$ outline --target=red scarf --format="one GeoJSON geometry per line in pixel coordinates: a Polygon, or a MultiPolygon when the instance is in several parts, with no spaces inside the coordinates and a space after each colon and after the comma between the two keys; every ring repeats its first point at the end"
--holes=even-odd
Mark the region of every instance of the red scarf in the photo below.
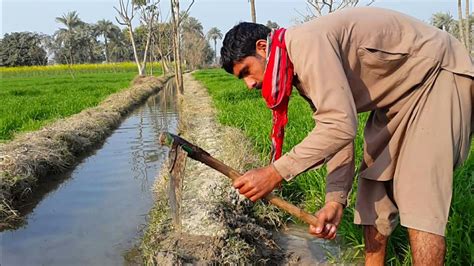
{"type": "Polygon", "coordinates": [[[285,41],[285,35],[286,29],[281,28],[273,32],[272,32],[268,39],[267,57],[267,61],[262,88],[262,95],[266,102],[268,107],[272,110],[273,118],[273,126],[271,134],[272,144],[272,162],[281,157],[284,134],[284,129],[288,119],[287,115],[289,98],[292,90],[292,81],[294,72],[293,65],[288,56],[285,41]]]}

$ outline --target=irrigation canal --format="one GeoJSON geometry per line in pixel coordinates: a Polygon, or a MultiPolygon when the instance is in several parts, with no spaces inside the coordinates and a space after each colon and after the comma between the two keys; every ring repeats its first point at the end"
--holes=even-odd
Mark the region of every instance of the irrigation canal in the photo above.
{"type": "Polygon", "coordinates": [[[143,105],[130,114],[105,142],[103,146],[85,159],[58,184],[55,189],[48,191],[26,217],[26,223],[19,229],[0,232],[0,265],[120,265],[124,263],[124,253],[136,243],[146,222],[146,216],[153,203],[152,186],[156,175],[167,155],[168,150],[159,146],[157,139],[159,132],[164,130],[176,133],[178,122],[176,99],[171,80],[157,95],[152,97],[143,105]]]}

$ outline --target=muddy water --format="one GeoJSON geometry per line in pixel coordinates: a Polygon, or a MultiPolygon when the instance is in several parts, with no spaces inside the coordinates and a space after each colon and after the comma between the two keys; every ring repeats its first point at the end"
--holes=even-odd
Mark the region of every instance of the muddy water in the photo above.
{"type": "Polygon", "coordinates": [[[156,96],[152,97],[141,107],[135,110],[107,140],[103,146],[77,166],[73,172],[54,191],[50,191],[36,206],[28,216],[26,225],[14,231],[5,231],[0,234],[0,265],[121,265],[124,261],[123,254],[138,240],[142,228],[146,222],[145,217],[152,205],[152,196],[151,189],[155,176],[167,154],[167,150],[161,148],[156,139],[158,133],[163,130],[176,132],[177,124],[177,112],[173,90],[170,85],[156,96]]]}
{"type": "Polygon", "coordinates": [[[274,233],[275,241],[286,253],[290,253],[300,258],[295,264],[300,265],[329,265],[328,258],[330,256],[337,259],[341,253],[341,247],[333,241],[330,241],[316,238],[308,233],[308,229],[307,226],[291,224],[285,229],[274,233]]]}

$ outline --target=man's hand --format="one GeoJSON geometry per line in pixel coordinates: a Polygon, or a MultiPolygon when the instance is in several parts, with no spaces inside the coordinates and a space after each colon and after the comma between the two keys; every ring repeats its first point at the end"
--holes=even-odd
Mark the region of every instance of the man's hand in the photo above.
{"type": "Polygon", "coordinates": [[[339,225],[342,218],[343,212],[343,204],[336,202],[327,202],[324,207],[317,212],[315,216],[318,218],[318,224],[316,227],[312,225],[309,226],[309,233],[319,238],[329,239],[331,240],[335,238],[338,225],[339,225]]]}
{"type": "Polygon", "coordinates": [[[251,170],[247,172],[243,175],[236,179],[233,184],[234,187],[239,190],[240,194],[242,194],[254,202],[261,198],[265,197],[268,194],[276,187],[281,183],[282,177],[276,170],[273,166],[274,165],[270,165],[265,167],[251,170]]]}

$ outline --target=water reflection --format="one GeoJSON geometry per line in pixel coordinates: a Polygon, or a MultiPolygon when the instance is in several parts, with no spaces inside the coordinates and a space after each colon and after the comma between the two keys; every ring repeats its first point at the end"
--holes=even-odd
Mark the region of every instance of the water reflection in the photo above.
{"type": "Polygon", "coordinates": [[[132,153],[131,169],[133,172],[133,178],[136,179],[142,180],[142,187],[145,189],[151,185],[149,183],[148,172],[144,170],[149,168],[149,162],[153,163],[159,158],[163,156],[163,151],[168,152],[165,150],[150,149],[146,147],[153,143],[153,147],[158,147],[160,145],[156,136],[148,136],[144,131],[149,127],[153,128],[153,132],[159,132],[169,127],[170,121],[176,122],[169,118],[176,116],[176,92],[173,80],[172,79],[166,83],[162,91],[156,96],[149,99],[143,108],[137,111],[136,115],[138,118],[136,143],[132,147],[133,152],[132,153]],[[153,113],[154,108],[156,108],[158,107],[162,115],[148,116],[148,113],[153,113]]]}
{"type": "Polygon", "coordinates": [[[131,114],[107,140],[101,149],[78,165],[68,178],[38,204],[27,218],[28,222],[25,226],[14,231],[5,231],[0,234],[0,265],[115,265],[123,263],[122,252],[130,248],[138,236],[138,232],[145,221],[145,217],[152,203],[151,187],[155,176],[168,152],[159,146],[157,140],[158,133],[163,130],[176,132],[177,124],[177,114],[172,86],[161,92],[131,114]]]}

